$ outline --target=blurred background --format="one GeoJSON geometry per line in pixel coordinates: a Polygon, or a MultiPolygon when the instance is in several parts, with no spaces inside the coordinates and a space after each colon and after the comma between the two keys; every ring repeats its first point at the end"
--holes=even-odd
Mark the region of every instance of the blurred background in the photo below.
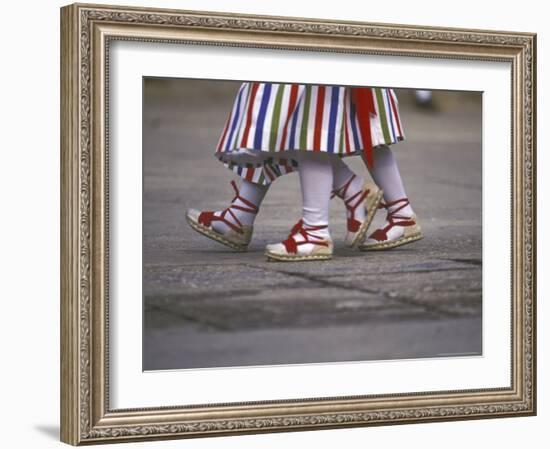
{"type": "MultiPolygon", "coordinates": [[[[267,262],[263,253],[266,244],[282,241],[301,214],[301,197],[298,177],[295,173],[282,177],[271,186],[255,223],[254,235],[247,253],[237,253],[196,233],[185,223],[185,209],[214,210],[226,208],[233,196],[229,181],[237,178],[214,157],[214,150],[240,83],[231,81],[144,78],[143,91],[143,370],[150,370],[437,357],[482,355],[482,93],[474,92],[435,91],[396,89],[406,140],[393,146],[410,200],[423,229],[424,240],[384,252],[355,252],[344,249],[345,209],[338,199],[331,202],[330,228],[335,244],[335,258],[327,262],[281,263],[267,262]]],[[[354,171],[368,179],[368,174],[359,157],[345,158],[354,171]]],[[[373,230],[383,219],[382,210],[371,226],[373,230]]]]}

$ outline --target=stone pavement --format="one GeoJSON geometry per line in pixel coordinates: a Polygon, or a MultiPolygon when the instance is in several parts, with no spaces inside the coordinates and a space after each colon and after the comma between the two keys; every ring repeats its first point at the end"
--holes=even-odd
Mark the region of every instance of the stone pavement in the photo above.
{"type": "MultiPolygon", "coordinates": [[[[407,140],[394,146],[409,196],[424,230],[424,240],[386,252],[354,252],[344,248],[345,210],[338,198],[331,204],[331,229],[336,249],[334,259],[327,262],[282,263],[267,262],[263,254],[265,244],[283,240],[300,214],[301,200],[297,174],[288,175],[272,185],[262,206],[249,252],[239,254],[190,230],[183,216],[188,207],[214,210],[226,207],[233,194],[228,182],[234,177],[212,154],[237,87],[233,83],[147,80],[144,101],[144,147],[143,249],[144,333],[143,346],[144,370],[409,358],[482,354],[481,168],[481,105],[477,96],[437,91],[437,111],[419,110],[410,102],[410,92],[398,92],[407,140]]],[[[346,159],[358,173],[368,176],[357,157],[346,159]]]]}

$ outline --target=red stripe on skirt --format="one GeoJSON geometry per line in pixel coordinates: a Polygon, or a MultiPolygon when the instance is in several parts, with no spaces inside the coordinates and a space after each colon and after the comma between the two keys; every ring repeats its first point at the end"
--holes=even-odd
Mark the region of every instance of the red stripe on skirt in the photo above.
{"type": "Polygon", "coordinates": [[[403,136],[399,115],[397,112],[396,106],[393,97],[394,96],[390,93],[389,97],[390,99],[391,106],[395,117],[398,128],[399,133],[401,137],[403,136]]]}
{"type": "Polygon", "coordinates": [[[245,128],[241,142],[241,147],[246,147],[250,130],[251,125],[254,102],[257,91],[259,87],[259,83],[252,83],[252,87],[248,104],[247,116],[245,128]]]}
{"type": "Polygon", "coordinates": [[[321,132],[322,126],[324,106],[325,90],[325,86],[319,86],[316,107],[316,115],[315,119],[314,134],[313,151],[320,151],[321,132]]]}
{"type": "Polygon", "coordinates": [[[253,180],[253,176],[255,171],[254,167],[251,167],[247,168],[247,173],[245,178],[247,181],[251,181],[253,180]]]}
{"type": "Polygon", "coordinates": [[[297,101],[298,86],[296,84],[292,84],[291,89],[288,107],[286,121],[283,130],[280,147],[280,151],[283,151],[286,139],[288,127],[292,117],[292,113],[296,105],[297,101]]]}
{"type": "Polygon", "coordinates": [[[222,136],[217,148],[216,152],[220,152],[224,143],[225,143],[226,134],[229,127],[230,122],[231,118],[231,113],[226,122],[222,136]]]}

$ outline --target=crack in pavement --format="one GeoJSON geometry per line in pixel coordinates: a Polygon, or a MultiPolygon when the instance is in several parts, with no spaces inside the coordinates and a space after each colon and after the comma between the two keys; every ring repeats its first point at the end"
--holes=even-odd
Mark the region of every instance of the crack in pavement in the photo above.
{"type": "MultiPolygon", "coordinates": [[[[470,316],[472,312],[458,311],[447,306],[440,306],[426,303],[421,300],[416,300],[408,296],[399,295],[392,291],[385,291],[365,287],[355,286],[333,280],[344,274],[331,274],[329,280],[309,273],[302,273],[276,268],[272,265],[260,265],[244,262],[234,265],[269,273],[275,273],[309,282],[317,286],[326,287],[345,290],[349,292],[381,296],[391,302],[421,309],[428,313],[436,316],[457,317],[470,316]]],[[[221,331],[230,330],[230,328],[221,324],[216,320],[209,320],[202,316],[185,313],[180,310],[174,314],[160,304],[148,301],[146,307],[150,311],[175,316],[179,319],[221,331]]],[[[383,275],[392,275],[402,273],[432,273],[454,271],[472,271],[482,263],[479,259],[453,259],[441,258],[440,260],[462,263],[469,263],[475,267],[464,267],[433,269],[425,269],[390,271],[371,273],[364,273],[378,276],[383,275]]],[[[168,295],[184,299],[189,298],[208,298],[213,293],[197,292],[191,295],[179,293],[168,295]]],[[[238,295],[255,296],[259,290],[244,291],[241,289],[234,291],[225,291],[226,295],[240,294],[238,295]]],[[[285,282],[285,288],[292,288],[295,284],[285,282]]],[[[381,308],[394,308],[391,303],[381,308]]],[[[299,288],[308,288],[308,286],[302,286],[299,288]]],[[[166,295],[160,295],[159,297],[166,297],[166,295]]],[[[192,267],[197,268],[197,264],[192,267]]],[[[468,302],[472,304],[473,300],[468,302]]],[[[146,295],[150,297],[154,295],[146,295]]]]}
{"type": "MultiPolygon", "coordinates": [[[[448,267],[450,268],[426,269],[404,269],[392,271],[380,271],[369,273],[363,273],[364,275],[369,276],[390,275],[404,273],[429,273],[436,272],[459,271],[471,271],[476,268],[470,267],[448,267]]],[[[145,273],[154,273],[165,270],[167,267],[174,268],[180,268],[190,267],[195,268],[199,267],[220,266],[224,266],[223,263],[216,264],[208,263],[203,264],[193,264],[163,265],[156,268],[149,267],[145,269],[145,273]]],[[[232,263],[233,267],[237,266],[258,269],[262,271],[274,271],[279,272],[276,270],[269,270],[267,266],[278,262],[270,262],[266,263],[265,267],[261,265],[254,265],[249,262],[241,262],[237,263],[232,263]]],[[[476,263],[477,259],[445,259],[442,258],[438,260],[441,260],[480,266],[482,262],[476,263]]],[[[339,274],[331,274],[331,277],[344,276],[339,274]]],[[[281,271],[282,274],[287,274],[287,272],[281,271]]]]}
{"type": "Polygon", "coordinates": [[[473,265],[477,267],[482,266],[482,260],[480,259],[466,258],[467,259],[455,258],[440,258],[440,260],[450,261],[453,262],[469,264],[473,265]]]}
{"type": "MultiPolygon", "coordinates": [[[[416,273],[417,274],[438,272],[459,271],[473,271],[475,268],[467,267],[457,267],[455,268],[451,268],[429,269],[411,269],[409,270],[405,269],[394,271],[384,271],[368,273],[362,273],[363,275],[368,276],[374,276],[387,275],[416,273]]],[[[331,274],[331,278],[345,276],[345,274],[331,274]]]]}
{"type": "MultiPolygon", "coordinates": [[[[426,312],[430,313],[443,315],[449,317],[459,317],[468,316],[468,313],[463,313],[451,310],[443,306],[439,306],[432,304],[428,304],[418,301],[406,296],[392,295],[391,292],[387,292],[339,283],[324,279],[318,277],[307,273],[291,272],[279,269],[270,269],[247,263],[246,265],[252,268],[259,269],[268,272],[274,272],[315,282],[321,285],[336,288],[362,293],[381,295],[389,300],[399,302],[406,305],[423,308],[426,312]]],[[[438,270],[430,270],[433,271],[440,271],[438,270]]]]}

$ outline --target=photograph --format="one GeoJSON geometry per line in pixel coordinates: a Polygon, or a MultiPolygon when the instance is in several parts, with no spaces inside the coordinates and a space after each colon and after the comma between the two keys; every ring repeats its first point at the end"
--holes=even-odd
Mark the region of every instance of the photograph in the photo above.
{"type": "Polygon", "coordinates": [[[336,19],[106,5],[73,4],[60,8],[60,377],[60,440],[74,445],[190,438],[529,416],[537,414],[536,293],[536,32],[449,25],[434,22],[430,25],[336,19]]]}
{"type": "Polygon", "coordinates": [[[482,355],[482,92],[280,83],[143,77],[143,370],[154,370],[342,362],[482,355]]]}

